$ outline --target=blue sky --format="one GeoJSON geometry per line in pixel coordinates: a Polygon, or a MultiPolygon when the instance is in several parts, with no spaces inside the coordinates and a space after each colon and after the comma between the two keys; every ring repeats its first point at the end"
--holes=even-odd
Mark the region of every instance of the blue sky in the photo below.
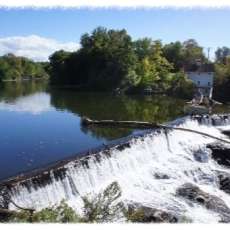
{"type": "MultiPolygon", "coordinates": [[[[165,43],[178,40],[183,41],[189,38],[195,38],[203,47],[212,47],[212,54],[217,46],[230,46],[230,32],[229,28],[230,16],[230,9],[178,9],[140,9],[136,10],[128,9],[124,9],[120,10],[116,9],[51,9],[12,9],[8,10],[4,9],[0,9],[0,54],[8,49],[11,44],[9,42],[9,37],[16,37],[14,36],[26,37],[32,35],[36,35],[40,37],[55,40],[62,45],[66,45],[71,49],[75,49],[74,43],[79,43],[80,37],[84,32],[91,32],[96,26],[103,26],[109,28],[121,29],[125,28],[131,36],[135,39],[146,36],[155,39],[160,39],[165,43]],[[7,49],[5,44],[1,50],[1,42],[8,36],[7,49]]],[[[17,44],[14,44],[14,48],[17,49],[17,44]]],[[[19,49],[24,49],[22,44],[19,49]]],[[[14,43],[18,41],[14,39],[14,43]]]]}

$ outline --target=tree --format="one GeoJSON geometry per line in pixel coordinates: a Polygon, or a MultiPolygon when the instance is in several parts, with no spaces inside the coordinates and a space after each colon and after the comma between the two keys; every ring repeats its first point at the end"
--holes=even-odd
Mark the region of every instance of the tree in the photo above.
{"type": "Polygon", "coordinates": [[[203,48],[200,46],[199,45],[196,40],[192,39],[189,39],[183,42],[183,55],[184,65],[188,65],[196,63],[197,60],[201,60],[199,61],[203,62],[207,61],[203,52],[203,48]]]}
{"type": "Polygon", "coordinates": [[[82,197],[83,203],[83,216],[78,215],[73,208],[67,205],[67,203],[63,200],[57,205],[50,207],[42,209],[43,210],[32,212],[32,216],[27,210],[10,212],[8,218],[6,218],[2,221],[0,218],[0,222],[33,222],[38,223],[38,222],[45,223],[83,223],[81,222],[90,223],[103,223],[115,221],[116,217],[124,218],[125,208],[123,202],[118,200],[121,196],[121,191],[120,187],[117,182],[114,182],[109,185],[101,192],[92,197],[89,193],[87,196],[82,197]]]}
{"type": "Polygon", "coordinates": [[[152,47],[152,39],[148,38],[142,38],[144,39],[139,39],[135,41],[134,42],[133,44],[135,53],[137,56],[138,60],[142,60],[146,57],[150,55],[152,47]]]}
{"type": "Polygon", "coordinates": [[[50,76],[50,80],[51,84],[54,83],[65,83],[66,77],[65,78],[66,72],[65,74],[66,68],[64,67],[66,67],[65,63],[68,58],[69,58],[70,54],[70,52],[67,52],[63,50],[59,50],[54,53],[49,57],[50,65],[49,72],[50,76]]]}
{"type": "Polygon", "coordinates": [[[215,53],[216,62],[219,63],[225,64],[227,59],[226,59],[229,55],[230,57],[230,48],[223,46],[225,47],[219,48],[217,49],[215,53]]]}
{"type": "Polygon", "coordinates": [[[151,62],[148,57],[144,57],[146,58],[142,59],[139,65],[139,67],[138,72],[141,77],[141,79],[139,85],[143,88],[149,87],[153,86],[154,82],[159,79],[158,77],[158,73],[157,73],[155,64],[151,63],[151,62]]]}
{"type": "Polygon", "coordinates": [[[118,87],[121,88],[127,88],[131,84],[135,84],[136,80],[135,68],[136,58],[132,44],[132,40],[125,30],[108,30],[102,27],[98,27],[90,34],[84,34],[81,38],[81,49],[76,52],[69,54],[64,53],[64,51],[59,51],[55,53],[50,57],[51,72],[51,82],[59,84],[71,84],[84,85],[87,89],[109,91],[118,87]]]}
{"type": "Polygon", "coordinates": [[[194,96],[195,88],[195,84],[190,80],[187,77],[183,72],[177,72],[179,73],[175,73],[171,74],[170,79],[170,86],[168,89],[170,95],[179,96],[183,98],[192,98],[193,94],[194,96]]]}
{"type": "Polygon", "coordinates": [[[230,87],[230,57],[225,57],[225,59],[224,63],[219,63],[218,61],[215,65],[215,72],[214,85],[213,96],[218,100],[225,101],[229,101],[230,99],[229,89],[230,87]]]}
{"type": "Polygon", "coordinates": [[[155,83],[159,86],[156,86],[162,90],[165,90],[168,86],[168,75],[172,69],[172,66],[168,61],[163,55],[162,43],[158,40],[156,40],[153,45],[152,48],[152,52],[150,55],[150,60],[154,69],[156,69],[152,72],[155,72],[155,78],[156,82],[155,83]]]}
{"type": "Polygon", "coordinates": [[[18,57],[12,54],[7,54],[5,55],[0,57],[0,81],[9,80],[21,80],[28,77],[34,78],[39,77],[47,77],[47,74],[45,70],[42,65],[24,57],[18,57]]]}
{"type": "Polygon", "coordinates": [[[183,55],[183,45],[178,41],[173,43],[167,44],[163,47],[163,53],[164,57],[168,60],[168,62],[172,63],[174,68],[173,70],[174,72],[178,72],[183,66],[183,60],[184,62],[183,55]]]}

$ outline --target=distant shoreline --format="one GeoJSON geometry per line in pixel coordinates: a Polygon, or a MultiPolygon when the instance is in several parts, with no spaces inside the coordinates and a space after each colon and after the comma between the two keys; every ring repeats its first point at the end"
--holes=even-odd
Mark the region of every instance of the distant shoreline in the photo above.
{"type": "Polygon", "coordinates": [[[48,80],[48,78],[42,77],[38,78],[36,78],[22,79],[16,80],[18,79],[13,80],[15,79],[2,80],[2,82],[22,82],[27,81],[42,80],[48,80]]]}

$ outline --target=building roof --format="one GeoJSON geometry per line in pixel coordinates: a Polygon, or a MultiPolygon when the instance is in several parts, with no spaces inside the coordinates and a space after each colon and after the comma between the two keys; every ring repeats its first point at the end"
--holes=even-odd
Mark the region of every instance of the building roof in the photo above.
{"type": "Polygon", "coordinates": [[[184,67],[184,71],[187,72],[214,72],[214,65],[212,64],[200,64],[202,65],[194,64],[190,64],[192,65],[188,65],[184,67]]]}

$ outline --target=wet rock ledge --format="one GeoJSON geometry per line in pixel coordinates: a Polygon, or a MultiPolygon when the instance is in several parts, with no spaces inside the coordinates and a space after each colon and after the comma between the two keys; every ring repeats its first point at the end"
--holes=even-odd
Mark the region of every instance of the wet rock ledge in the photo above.
{"type": "Polygon", "coordinates": [[[186,183],[177,189],[176,194],[178,196],[180,196],[189,201],[195,202],[208,209],[217,213],[218,213],[221,218],[221,222],[229,223],[230,221],[230,210],[223,200],[216,196],[215,196],[203,191],[197,186],[190,183],[186,183]]]}

